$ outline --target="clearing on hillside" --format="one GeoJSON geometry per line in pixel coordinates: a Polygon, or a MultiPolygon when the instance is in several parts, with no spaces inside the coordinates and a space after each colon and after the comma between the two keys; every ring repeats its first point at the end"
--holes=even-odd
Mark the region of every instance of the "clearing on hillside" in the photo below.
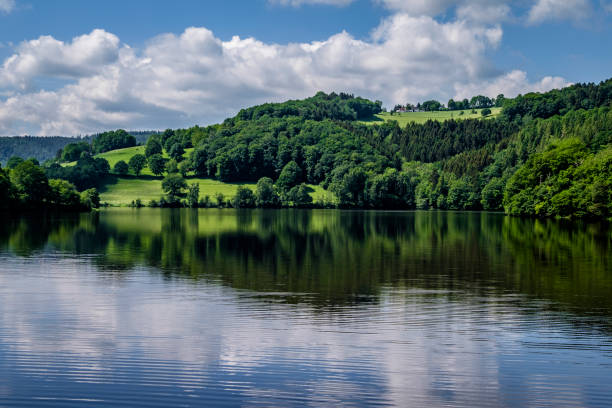
{"type": "MultiPolygon", "coordinates": [[[[377,114],[372,118],[368,120],[361,121],[361,123],[370,124],[380,124],[387,121],[397,121],[400,127],[404,127],[409,123],[424,123],[429,120],[440,121],[444,121],[452,119],[458,120],[465,119],[475,119],[482,118],[481,109],[477,109],[473,114],[471,109],[467,110],[459,111],[444,111],[422,112],[417,112],[395,113],[392,115],[388,112],[377,114]]],[[[502,108],[491,108],[492,114],[486,117],[487,119],[497,117],[501,112],[502,108]]]]}
{"type": "MultiPolygon", "coordinates": [[[[163,194],[161,186],[162,178],[142,177],[137,178],[135,177],[117,178],[100,189],[100,194],[101,202],[113,206],[126,206],[131,204],[133,200],[139,199],[146,205],[153,200],[159,201],[163,194]]],[[[187,184],[198,183],[200,187],[200,199],[208,195],[212,203],[216,203],[215,197],[217,193],[222,193],[226,200],[232,199],[240,185],[248,187],[254,191],[256,186],[256,183],[225,183],[214,179],[198,178],[186,178],[187,184]]],[[[310,194],[314,202],[329,201],[333,201],[333,195],[319,186],[309,185],[312,190],[310,194]]]]}

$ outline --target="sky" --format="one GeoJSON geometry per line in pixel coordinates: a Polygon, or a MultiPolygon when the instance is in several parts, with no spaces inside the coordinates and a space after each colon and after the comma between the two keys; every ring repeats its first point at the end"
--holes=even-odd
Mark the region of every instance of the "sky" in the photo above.
{"type": "Polygon", "coordinates": [[[134,130],[175,128],[216,123],[251,105],[313,96],[317,91],[346,92],[381,101],[388,107],[434,98],[442,101],[482,94],[493,97],[501,93],[509,97],[532,91],[541,92],[579,82],[599,82],[612,76],[612,0],[236,0],[232,1],[168,0],[107,0],[100,2],[76,0],[0,0],[0,135],[81,135],[119,128],[134,130]]]}

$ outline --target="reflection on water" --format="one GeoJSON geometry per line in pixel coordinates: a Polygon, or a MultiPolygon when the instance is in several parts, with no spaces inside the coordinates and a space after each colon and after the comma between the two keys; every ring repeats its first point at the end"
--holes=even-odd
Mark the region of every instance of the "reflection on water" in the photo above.
{"type": "Polygon", "coordinates": [[[111,210],[96,214],[2,219],[0,232],[0,406],[34,405],[165,406],[189,405],[268,406],[610,406],[612,402],[612,232],[608,225],[519,219],[484,213],[406,212],[174,210],[111,210]]]}

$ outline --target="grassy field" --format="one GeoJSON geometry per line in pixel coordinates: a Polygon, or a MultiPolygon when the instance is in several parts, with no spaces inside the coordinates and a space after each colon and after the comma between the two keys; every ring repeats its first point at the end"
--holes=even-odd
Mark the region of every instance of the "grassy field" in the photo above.
{"type": "MultiPolygon", "coordinates": [[[[476,110],[477,113],[472,113],[472,110],[466,110],[462,111],[448,111],[425,112],[419,112],[397,113],[392,115],[387,112],[375,115],[375,117],[361,123],[371,124],[375,124],[393,120],[397,121],[401,127],[405,127],[409,123],[424,123],[430,120],[444,121],[451,119],[471,119],[482,118],[480,110],[476,110]]],[[[491,118],[498,116],[501,112],[501,108],[491,108],[492,114],[486,117],[491,118]]]]}
{"type": "MultiPolygon", "coordinates": [[[[134,200],[139,199],[146,205],[152,200],[158,201],[163,194],[161,186],[161,178],[142,176],[138,178],[134,177],[116,178],[112,181],[100,189],[101,202],[106,203],[112,206],[127,206],[134,200]]],[[[216,202],[215,197],[216,193],[222,193],[227,201],[235,195],[238,186],[243,185],[255,190],[255,183],[226,183],[212,179],[194,178],[187,178],[187,184],[198,183],[200,187],[200,199],[208,195],[212,202],[216,202]]],[[[320,186],[309,186],[314,190],[310,193],[314,201],[332,201],[334,197],[320,186]]]]}

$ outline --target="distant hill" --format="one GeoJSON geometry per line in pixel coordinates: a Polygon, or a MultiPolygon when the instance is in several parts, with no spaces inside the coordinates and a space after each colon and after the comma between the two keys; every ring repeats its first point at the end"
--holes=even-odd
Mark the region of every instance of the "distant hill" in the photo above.
{"type": "MultiPolygon", "coordinates": [[[[48,137],[26,136],[0,137],[0,163],[4,166],[10,157],[17,156],[25,159],[30,158],[35,158],[42,163],[47,160],[55,158],[58,152],[64,148],[67,144],[82,141],[90,142],[97,135],[90,135],[82,137],[70,137],[56,136],[48,137]]],[[[135,137],[138,144],[143,144],[153,134],[157,134],[157,131],[130,131],[129,133],[135,137]]]]}
{"type": "Polygon", "coordinates": [[[14,137],[0,137],[0,162],[4,166],[10,157],[17,156],[24,158],[35,158],[41,162],[54,158],[59,150],[63,149],[66,144],[83,140],[79,138],[69,137],[38,137],[30,136],[20,137],[16,136],[14,137]]]}

